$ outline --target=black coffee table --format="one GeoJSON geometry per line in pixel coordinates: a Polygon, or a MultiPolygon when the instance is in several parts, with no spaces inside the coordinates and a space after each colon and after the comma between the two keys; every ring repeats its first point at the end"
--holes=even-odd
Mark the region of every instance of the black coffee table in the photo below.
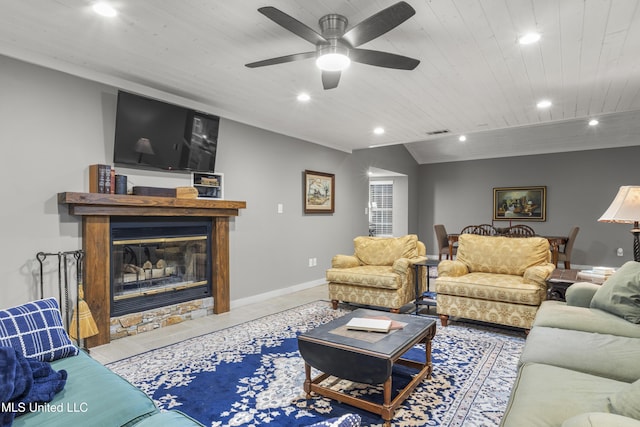
{"type": "Polygon", "coordinates": [[[429,377],[432,371],[431,352],[431,339],[436,335],[436,320],[423,317],[364,309],[359,309],[348,314],[300,335],[298,339],[299,350],[305,362],[306,379],[303,387],[309,399],[313,392],[380,415],[388,427],[397,408],[425,377],[429,377]],[[383,403],[379,404],[346,394],[321,384],[326,379],[331,376],[365,384],[383,384],[383,403]],[[353,331],[345,329],[348,321],[355,317],[378,317],[383,316],[404,324],[403,328],[386,333],[353,331]],[[392,369],[395,363],[416,369],[417,373],[405,388],[392,400],[392,369]],[[425,343],[425,359],[424,363],[401,358],[405,353],[418,343],[425,343]],[[315,378],[311,378],[311,367],[323,372],[315,378]]]}

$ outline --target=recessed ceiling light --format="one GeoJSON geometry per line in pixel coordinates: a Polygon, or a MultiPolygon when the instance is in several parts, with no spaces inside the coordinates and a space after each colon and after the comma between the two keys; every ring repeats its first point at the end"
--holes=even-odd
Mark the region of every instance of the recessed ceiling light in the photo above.
{"type": "Polygon", "coordinates": [[[535,32],[531,32],[521,36],[518,40],[518,42],[523,45],[526,45],[534,43],[540,40],[541,36],[539,33],[535,32]]]}
{"type": "Polygon", "coordinates": [[[599,121],[595,119],[592,119],[587,123],[591,126],[595,126],[599,124],[599,121]]]}
{"type": "Polygon", "coordinates": [[[117,15],[117,11],[111,6],[108,4],[104,2],[98,2],[93,5],[93,10],[97,13],[102,16],[109,17],[114,17],[117,15]]]}
{"type": "Polygon", "coordinates": [[[467,139],[468,138],[464,135],[460,135],[458,139],[459,139],[460,142],[465,142],[467,139]]]}
{"type": "Polygon", "coordinates": [[[549,100],[541,100],[536,104],[539,109],[549,108],[552,104],[553,103],[549,100]]]}
{"type": "Polygon", "coordinates": [[[381,135],[385,133],[385,129],[381,127],[377,127],[372,131],[377,135],[381,135]]]}
{"type": "Polygon", "coordinates": [[[306,102],[310,100],[311,99],[309,94],[304,92],[303,92],[299,94],[298,93],[297,100],[301,102],[306,102]]]}

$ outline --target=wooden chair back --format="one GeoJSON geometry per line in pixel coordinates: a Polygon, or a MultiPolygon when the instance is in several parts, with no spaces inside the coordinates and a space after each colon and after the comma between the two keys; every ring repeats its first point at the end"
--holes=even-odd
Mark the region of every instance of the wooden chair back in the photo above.
{"type": "Polygon", "coordinates": [[[464,227],[460,234],[475,234],[480,235],[491,236],[496,234],[495,229],[492,225],[488,224],[481,224],[479,225],[472,225],[464,227]]]}
{"type": "Polygon", "coordinates": [[[508,237],[534,237],[536,234],[534,230],[530,226],[526,225],[514,225],[506,229],[502,235],[508,237]]]}

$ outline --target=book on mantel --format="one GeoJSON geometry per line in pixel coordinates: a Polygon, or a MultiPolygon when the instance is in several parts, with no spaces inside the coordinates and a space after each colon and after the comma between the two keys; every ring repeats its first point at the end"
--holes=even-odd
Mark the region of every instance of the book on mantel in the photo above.
{"type": "Polygon", "coordinates": [[[353,330],[357,330],[373,332],[380,332],[385,333],[389,332],[392,324],[391,320],[371,318],[361,318],[355,317],[350,320],[346,325],[347,329],[353,330]]]}

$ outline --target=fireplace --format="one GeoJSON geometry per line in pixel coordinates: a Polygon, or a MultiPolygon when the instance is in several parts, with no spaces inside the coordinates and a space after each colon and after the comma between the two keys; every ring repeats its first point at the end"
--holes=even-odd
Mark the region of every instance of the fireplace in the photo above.
{"type": "Polygon", "coordinates": [[[197,218],[112,217],[110,230],[111,240],[111,317],[134,313],[210,296],[212,267],[211,222],[197,218]]]}
{"type": "Polygon", "coordinates": [[[59,203],[68,205],[69,215],[82,216],[82,245],[85,252],[85,267],[84,271],[85,299],[91,309],[99,330],[98,334],[86,339],[85,344],[88,348],[108,343],[110,339],[111,289],[111,220],[122,217],[149,218],[198,218],[210,224],[211,267],[210,272],[211,281],[210,290],[214,315],[230,311],[229,243],[229,219],[239,215],[239,210],[246,208],[246,201],[197,199],[92,193],[63,192],[58,194],[59,203]]]}

